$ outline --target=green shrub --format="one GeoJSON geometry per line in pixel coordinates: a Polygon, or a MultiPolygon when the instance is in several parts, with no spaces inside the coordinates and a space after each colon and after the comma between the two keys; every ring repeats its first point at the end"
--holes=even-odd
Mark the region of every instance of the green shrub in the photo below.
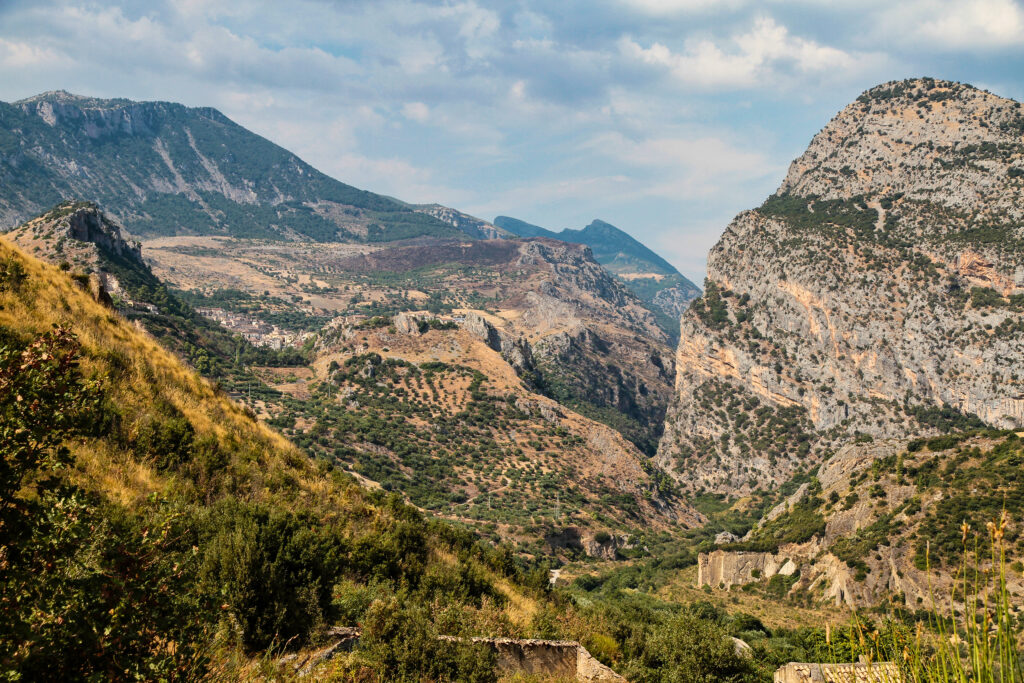
{"type": "Polygon", "coordinates": [[[488,646],[475,644],[468,640],[439,640],[424,608],[404,604],[395,598],[373,602],[367,612],[360,644],[360,656],[387,681],[407,681],[415,683],[425,680],[476,683],[490,683],[497,680],[495,654],[488,646]]]}
{"type": "Polygon", "coordinates": [[[338,531],[311,518],[232,501],[220,506],[211,517],[201,577],[220,597],[241,626],[243,644],[249,649],[259,649],[294,639],[304,642],[329,613],[334,579],[342,568],[343,555],[347,548],[338,531]]]}
{"type": "Polygon", "coordinates": [[[647,638],[639,655],[624,667],[623,674],[628,680],[646,683],[709,683],[716,682],[737,683],[758,680],[757,673],[751,660],[738,655],[731,640],[723,629],[714,623],[694,615],[684,613],[669,619],[655,627],[647,638]]]}

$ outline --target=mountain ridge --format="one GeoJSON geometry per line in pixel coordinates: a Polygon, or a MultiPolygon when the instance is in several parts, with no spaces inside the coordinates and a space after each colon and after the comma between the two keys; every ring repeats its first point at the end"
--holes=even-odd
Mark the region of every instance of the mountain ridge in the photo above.
{"type": "Polygon", "coordinates": [[[776,484],[801,467],[811,468],[837,446],[861,434],[876,438],[935,433],[973,423],[972,412],[994,426],[1010,427],[1024,420],[1024,393],[1014,368],[1024,357],[1020,336],[1024,271],[1018,219],[1024,185],[1014,172],[1022,156],[1020,104],[956,83],[920,79],[872,88],[837,115],[814,139],[775,194],[760,207],[739,214],[710,253],[707,291],[684,315],[677,359],[676,395],[659,452],[659,463],[699,487],[734,493],[776,484]],[[765,417],[774,411],[772,436],[764,433],[765,417]]]}
{"type": "Polygon", "coordinates": [[[108,100],[55,91],[11,103],[0,103],[0,179],[9,189],[0,203],[0,219],[12,226],[69,197],[89,197],[114,211],[115,217],[135,234],[221,234],[291,240],[387,241],[429,235],[453,237],[464,234],[447,224],[395,200],[346,185],[314,169],[295,155],[239,125],[211,107],[192,108],[172,102],[136,102],[124,99],[108,100]]]}
{"type": "Polygon", "coordinates": [[[591,248],[595,259],[618,278],[659,316],[659,325],[674,337],[678,336],[678,320],[689,303],[700,294],[700,289],[681,274],[670,263],[624,231],[597,218],[581,230],[567,229],[556,232],[506,216],[498,216],[493,224],[522,237],[541,237],[585,245],[591,248]]]}

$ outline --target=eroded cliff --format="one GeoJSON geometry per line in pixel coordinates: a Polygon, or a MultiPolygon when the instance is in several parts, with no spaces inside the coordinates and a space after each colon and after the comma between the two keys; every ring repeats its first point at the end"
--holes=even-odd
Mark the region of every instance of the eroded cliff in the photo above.
{"type": "Polygon", "coordinates": [[[1024,389],[1019,368],[1024,355],[1024,196],[1024,114],[1019,103],[958,83],[921,79],[877,86],[840,112],[792,165],[779,191],[760,207],[737,215],[709,255],[707,292],[683,315],[674,400],[659,449],[659,463],[689,488],[738,493],[779,483],[801,467],[810,467],[849,439],[933,433],[981,421],[1002,428],[1024,424],[1024,389]]]}

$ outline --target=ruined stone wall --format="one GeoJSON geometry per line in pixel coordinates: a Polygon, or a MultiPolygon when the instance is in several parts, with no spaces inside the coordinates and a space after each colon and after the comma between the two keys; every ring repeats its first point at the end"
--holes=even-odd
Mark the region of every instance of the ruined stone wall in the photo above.
{"type": "Polygon", "coordinates": [[[710,553],[701,553],[698,558],[698,586],[708,585],[714,587],[723,586],[727,589],[734,585],[741,585],[768,578],[778,574],[789,576],[797,571],[797,564],[787,556],[763,552],[733,551],[716,550],[710,553]]]}
{"type": "MultiPolygon", "coordinates": [[[[503,674],[517,674],[556,679],[572,679],[586,683],[609,681],[625,683],[625,679],[596,659],[579,642],[530,639],[493,638],[477,637],[470,640],[475,643],[492,647],[497,656],[497,668],[503,674]]],[[[336,641],[303,660],[296,668],[296,672],[303,676],[313,673],[316,667],[341,652],[358,647],[362,633],[359,627],[337,627],[328,632],[336,641]]],[[[454,636],[438,636],[441,641],[461,641],[464,639],[454,636]]],[[[293,653],[280,661],[291,661],[297,658],[293,653]]]]}
{"type": "Polygon", "coordinates": [[[849,663],[839,664],[817,663],[799,663],[791,662],[780,668],[774,674],[774,683],[902,683],[903,678],[896,664],[886,662],[878,663],[849,663]]]}

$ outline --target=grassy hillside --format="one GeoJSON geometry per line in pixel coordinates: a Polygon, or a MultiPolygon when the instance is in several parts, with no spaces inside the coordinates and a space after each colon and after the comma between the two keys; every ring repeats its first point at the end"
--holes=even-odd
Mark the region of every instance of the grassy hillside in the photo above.
{"type": "Polygon", "coordinates": [[[367,493],[325,463],[314,462],[258,422],[150,338],[87,295],[71,277],[0,242],[0,426],[4,456],[0,480],[0,557],[6,570],[0,578],[0,671],[26,680],[96,678],[192,679],[213,671],[235,678],[266,648],[314,643],[327,624],[365,622],[375,646],[364,650],[351,666],[371,671],[400,656],[441,678],[488,680],[487,654],[467,646],[394,653],[389,619],[408,613],[402,638],[419,628],[424,649],[430,632],[525,632],[547,571],[529,571],[505,552],[479,545],[457,528],[429,521],[395,497],[367,493]],[[424,617],[427,604],[443,605],[424,617]]]}

